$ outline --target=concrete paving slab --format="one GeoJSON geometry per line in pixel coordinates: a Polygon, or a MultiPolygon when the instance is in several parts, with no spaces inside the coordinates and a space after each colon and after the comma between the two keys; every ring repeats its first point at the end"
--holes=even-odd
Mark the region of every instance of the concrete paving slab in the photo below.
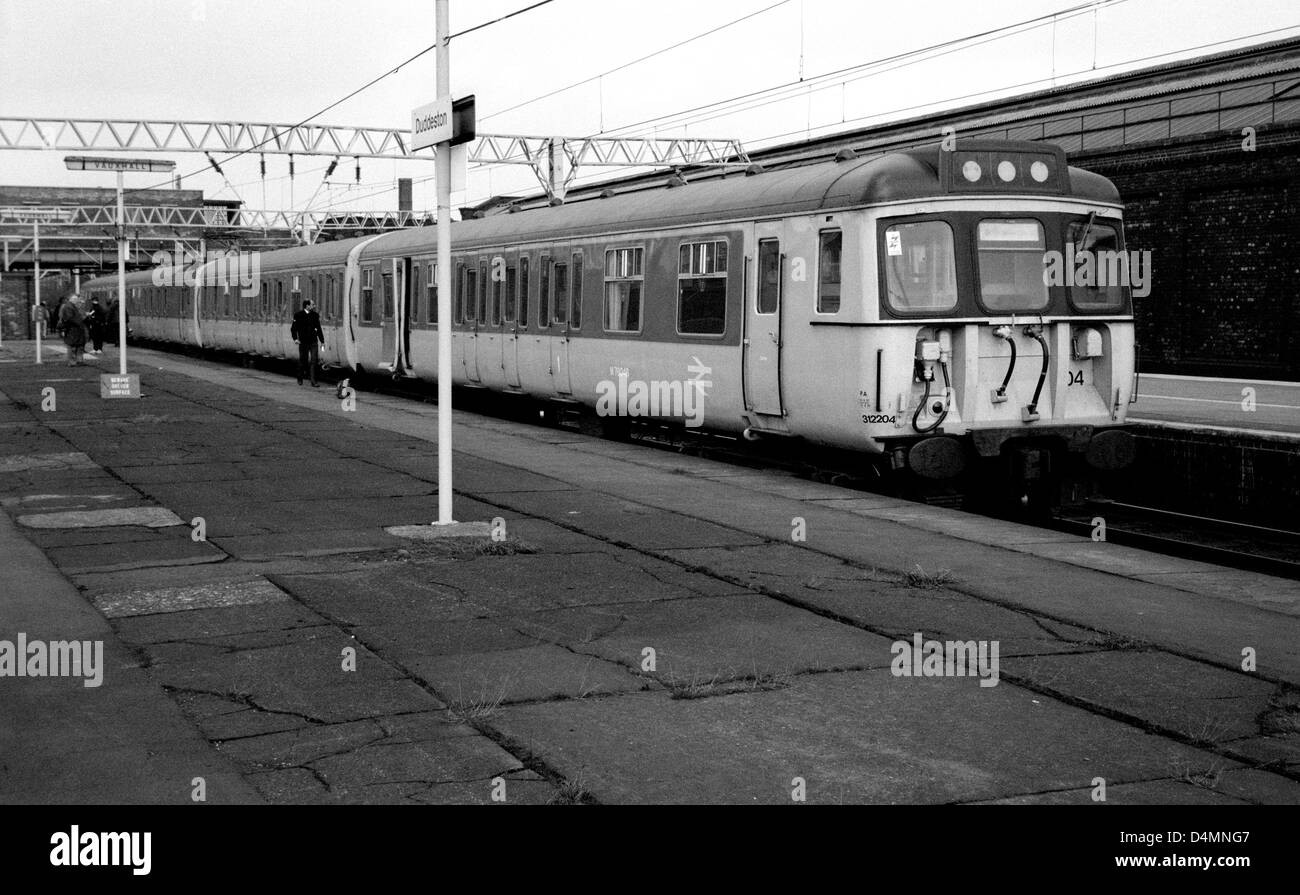
{"type": "Polygon", "coordinates": [[[93,598],[93,603],[107,618],[141,615],[180,612],[191,610],[253,605],[289,600],[290,596],[263,578],[255,577],[228,581],[221,581],[182,587],[102,593],[93,598]]]}
{"type": "Polygon", "coordinates": [[[1278,687],[1244,673],[1235,673],[1158,651],[1121,650],[1077,655],[1007,658],[1002,664],[1002,672],[1112,711],[1178,732],[1198,742],[1218,744],[1261,733],[1259,723],[1278,687]]]}
{"type": "Polygon", "coordinates": [[[1180,777],[1179,767],[1202,768],[1223,760],[1206,752],[1153,738],[1133,728],[1038,697],[1009,685],[981,689],[970,679],[934,678],[900,679],[885,670],[804,677],[787,689],[678,701],[659,693],[504,708],[493,724],[514,741],[525,745],[570,779],[580,776],[599,801],[627,803],[790,803],[794,777],[804,778],[809,803],[924,803],[984,800],[1091,785],[1092,778],[1103,775],[1112,784],[1180,777]],[[978,700],[978,722],[953,725],[954,717],[968,717],[972,699],[978,700]]]}
{"type": "Polygon", "coordinates": [[[500,503],[541,518],[576,525],[585,531],[598,534],[603,537],[651,549],[752,544],[762,543],[762,538],[694,519],[655,512],[643,505],[591,492],[562,491],[543,494],[527,493],[497,495],[500,503]]]}
{"type": "Polygon", "coordinates": [[[141,526],[153,528],[161,528],[185,524],[176,514],[164,507],[151,507],[138,507],[26,514],[17,516],[17,522],[29,528],[50,529],[89,528],[119,526],[141,526]]]}
{"type": "Polygon", "coordinates": [[[776,685],[786,685],[794,676],[808,671],[889,666],[892,641],[759,596],[743,595],[633,605],[603,610],[603,620],[588,612],[568,610],[533,615],[520,620],[521,629],[589,655],[597,655],[636,671],[642,667],[647,647],[654,650],[655,677],[670,688],[700,687],[737,679],[763,678],[776,685]]]}
{"type": "Polygon", "coordinates": [[[203,693],[268,712],[300,716],[310,723],[330,724],[407,711],[419,711],[437,707],[429,694],[393,670],[390,666],[335,629],[321,634],[313,629],[299,629],[297,642],[266,648],[203,656],[194,653],[173,663],[154,663],[150,674],[163,686],[189,693],[203,693]],[[356,671],[344,670],[343,648],[356,649],[356,671]]]}
{"type": "Polygon", "coordinates": [[[194,542],[188,535],[187,527],[177,535],[159,538],[152,541],[134,540],[103,544],[53,548],[47,550],[48,555],[66,574],[81,574],[91,572],[106,572],[171,565],[201,565],[223,562],[228,556],[210,542],[194,542]]]}
{"type": "Polygon", "coordinates": [[[1141,574],[1133,576],[1139,580],[1200,594],[1207,594],[1273,612],[1294,616],[1300,615],[1300,582],[1280,582],[1275,576],[1253,575],[1237,570],[1219,570],[1212,571],[1141,574]]]}
{"type": "Polygon", "coordinates": [[[407,644],[392,649],[390,655],[430,684],[455,710],[488,711],[501,703],[526,702],[566,698],[577,699],[650,689],[650,682],[634,675],[617,663],[550,644],[532,644],[523,648],[482,652],[463,652],[453,656],[422,656],[418,642],[408,638],[407,644]]]}

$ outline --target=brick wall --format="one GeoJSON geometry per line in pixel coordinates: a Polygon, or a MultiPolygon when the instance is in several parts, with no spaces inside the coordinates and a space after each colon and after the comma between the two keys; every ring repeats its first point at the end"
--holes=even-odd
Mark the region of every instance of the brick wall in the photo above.
{"type": "Polygon", "coordinates": [[[1151,250],[1153,270],[1151,295],[1134,301],[1143,370],[1194,375],[1300,380],[1300,124],[1259,128],[1255,152],[1243,151],[1241,132],[1226,132],[1143,147],[1072,155],[1071,164],[1098,172],[1114,180],[1125,203],[1128,249],[1151,250]]]}

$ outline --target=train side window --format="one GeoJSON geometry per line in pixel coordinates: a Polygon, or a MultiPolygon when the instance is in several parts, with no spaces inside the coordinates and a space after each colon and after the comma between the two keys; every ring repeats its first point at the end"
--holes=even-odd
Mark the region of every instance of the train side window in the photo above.
{"type": "Polygon", "coordinates": [[[476,319],[482,324],[486,325],[489,320],[487,304],[489,300],[491,284],[488,269],[487,261],[480,261],[479,268],[479,285],[477,296],[477,304],[478,310],[476,319]]]}
{"type": "Polygon", "coordinates": [[[954,309],[957,303],[955,256],[952,227],[945,221],[935,220],[888,224],[882,228],[881,256],[885,281],[884,290],[891,310],[907,314],[927,313],[954,309]]]}
{"type": "Polygon", "coordinates": [[[417,262],[410,265],[410,276],[411,280],[409,288],[405,294],[410,297],[407,305],[411,317],[410,324],[415,325],[420,323],[422,306],[420,284],[421,268],[417,262]]]}
{"type": "Polygon", "coordinates": [[[490,304],[491,308],[491,324],[495,327],[501,325],[506,283],[504,279],[498,279],[495,272],[495,261],[494,263],[494,273],[492,279],[492,284],[490,304]]]}
{"type": "Polygon", "coordinates": [[[506,323],[515,323],[518,278],[516,266],[511,265],[506,266],[504,289],[504,303],[503,316],[506,323]]]}
{"type": "Polygon", "coordinates": [[[641,329],[641,310],[644,282],[644,248],[634,247],[606,251],[605,276],[604,329],[608,332],[638,333],[641,329]]]}
{"type": "Polygon", "coordinates": [[[438,284],[437,267],[433,264],[427,264],[426,294],[426,321],[432,324],[436,324],[438,320],[438,284]]]}
{"type": "Polygon", "coordinates": [[[677,327],[679,334],[702,335],[722,335],[725,328],[727,271],[728,254],[726,241],[713,241],[682,243],[679,248],[678,300],[677,327]]]}
{"type": "Polygon", "coordinates": [[[465,288],[466,270],[464,264],[458,264],[456,270],[454,302],[453,303],[453,323],[463,323],[464,319],[463,312],[465,288]]]}
{"type": "Polygon", "coordinates": [[[582,252],[572,254],[572,279],[570,305],[570,328],[576,330],[580,329],[582,324],[583,274],[583,257],[582,252]]]}
{"type": "Polygon", "coordinates": [[[553,322],[560,325],[566,324],[568,319],[569,287],[569,266],[567,262],[558,262],[553,265],[552,287],[553,289],[551,302],[553,315],[553,322]]]}
{"type": "Polygon", "coordinates": [[[549,328],[551,267],[551,260],[544,255],[540,261],[540,278],[538,324],[539,329],[549,328]]]}
{"type": "Polygon", "coordinates": [[[390,272],[386,272],[381,275],[382,291],[382,310],[383,320],[391,320],[394,315],[394,291],[393,274],[390,272]]]}
{"type": "MultiPolygon", "coordinates": [[[[1074,285],[1069,288],[1070,303],[1077,309],[1091,311],[1121,309],[1123,302],[1123,286],[1127,281],[1127,257],[1120,252],[1119,234],[1117,228],[1094,221],[1090,229],[1085,221],[1073,221],[1068,224],[1066,243],[1073,246],[1076,257],[1088,252],[1094,263],[1093,285],[1074,285]],[[1086,229],[1087,243],[1081,244],[1086,229]]],[[[1068,258],[1065,263],[1073,263],[1068,258]]]]}
{"type": "Polygon", "coordinates": [[[1046,249],[1043,224],[1035,219],[987,219],[979,222],[977,230],[978,267],[980,284],[979,294],[982,305],[989,311],[1014,311],[1039,310],[1046,307],[1049,297],[1048,287],[1043,276],[1043,261],[1046,249]]]}
{"type": "Polygon", "coordinates": [[[837,313],[840,309],[841,295],[842,230],[821,232],[819,244],[817,312],[827,314],[837,313]]]}
{"type": "Polygon", "coordinates": [[[476,306],[479,287],[478,270],[473,266],[467,266],[465,274],[466,284],[466,300],[465,304],[466,320],[471,322],[475,321],[476,306]]]}
{"type": "Polygon", "coordinates": [[[528,322],[529,298],[529,274],[530,262],[528,256],[522,256],[519,261],[518,319],[521,326],[526,327],[528,322]]]}
{"type": "Polygon", "coordinates": [[[774,314],[779,310],[781,287],[780,279],[781,271],[781,257],[779,240],[775,239],[760,240],[758,255],[758,286],[756,312],[760,314],[774,314]]]}
{"type": "Polygon", "coordinates": [[[361,292],[362,308],[362,322],[372,322],[374,318],[374,301],[373,268],[364,268],[362,272],[361,292]]]}

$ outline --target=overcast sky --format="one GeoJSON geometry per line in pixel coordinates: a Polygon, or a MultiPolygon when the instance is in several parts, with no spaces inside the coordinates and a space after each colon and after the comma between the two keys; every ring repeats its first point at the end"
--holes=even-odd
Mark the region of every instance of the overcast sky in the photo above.
{"type": "MultiPolygon", "coordinates": [[[[546,5],[452,41],[453,94],[476,93],[480,132],[578,136],[623,130],[639,123],[988,31],[1085,4],[1087,0],[785,0],[553,0],[546,5]],[[537,98],[717,28],[717,32],[548,98],[537,98]]],[[[103,117],[296,123],[434,43],[434,0],[0,0],[0,116],[103,117]]],[[[739,138],[752,148],[992,98],[1189,56],[1300,35],[1300,6],[1293,0],[1111,0],[1111,4],[957,51],[847,74],[722,116],[713,111],[661,121],[659,134],[739,138]]],[[[298,157],[292,185],[284,156],[268,156],[264,195],[256,157],[243,157],[224,166],[233,191],[194,154],[172,154],[187,186],[259,208],[396,208],[396,177],[414,176],[416,209],[435,206],[431,163],[362,160],[362,185],[356,186],[351,158],[321,187],[326,158],[298,157]]],[[[316,123],[408,128],[411,108],[434,99],[435,58],[432,52],[317,119],[316,123]]],[[[112,185],[112,175],[67,172],[60,152],[0,152],[0,184],[112,185]]],[[[461,205],[495,194],[536,192],[536,182],[525,168],[472,169],[461,205]]],[[[536,0],[450,0],[453,33],[527,6],[536,0]]],[[[128,186],[146,186],[145,175],[128,175],[128,186]]]]}

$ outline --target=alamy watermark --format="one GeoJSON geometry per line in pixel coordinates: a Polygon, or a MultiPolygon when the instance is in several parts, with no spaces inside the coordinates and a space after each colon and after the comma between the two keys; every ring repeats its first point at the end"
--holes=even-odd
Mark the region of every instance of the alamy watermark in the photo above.
{"type": "Polygon", "coordinates": [[[903,640],[894,642],[890,650],[894,657],[891,663],[891,673],[896,677],[980,677],[979,687],[993,687],[999,683],[999,641],[950,641],[924,640],[922,632],[916,632],[911,642],[903,640]]]}
{"type": "Polygon", "coordinates": [[[52,641],[28,640],[25,633],[19,632],[15,641],[0,640],[0,677],[83,677],[83,687],[98,688],[103,682],[103,641],[52,641]]]}
{"type": "Polygon", "coordinates": [[[1050,250],[1044,253],[1043,281],[1047,286],[1105,288],[1115,286],[1129,286],[1137,299],[1149,296],[1152,264],[1150,250],[1121,252],[1113,250],[1076,250],[1075,244],[1067,242],[1065,252],[1050,250]]]}
{"type": "Polygon", "coordinates": [[[599,416],[654,417],[659,418],[682,417],[687,427],[696,428],[703,425],[703,402],[713,384],[709,377],[713,369],[706,365],[697,357],[692,357],[693,363],[687,366],[687,371],[694,376],[687,380],[647,380],[631,379],[628,368],[610,367],[610,373],[616,378],[599,381],[596,386],[597,394],[596,411],[599,416]]]}
{"type": "Polygon", "coordinates": [[[216,284],[228,290],[233,287],[239,288],[243,297],[254,297],[260,292],[260,253],[236,251],[209,251],[205,254],[182,249],[178,252],[158,251],[150,255],[154,266],[151,279],[154,286],[165,287],[194,288],[197,283],[199,272],[205,265],[211,265],[210,275],[216,284]]]}

